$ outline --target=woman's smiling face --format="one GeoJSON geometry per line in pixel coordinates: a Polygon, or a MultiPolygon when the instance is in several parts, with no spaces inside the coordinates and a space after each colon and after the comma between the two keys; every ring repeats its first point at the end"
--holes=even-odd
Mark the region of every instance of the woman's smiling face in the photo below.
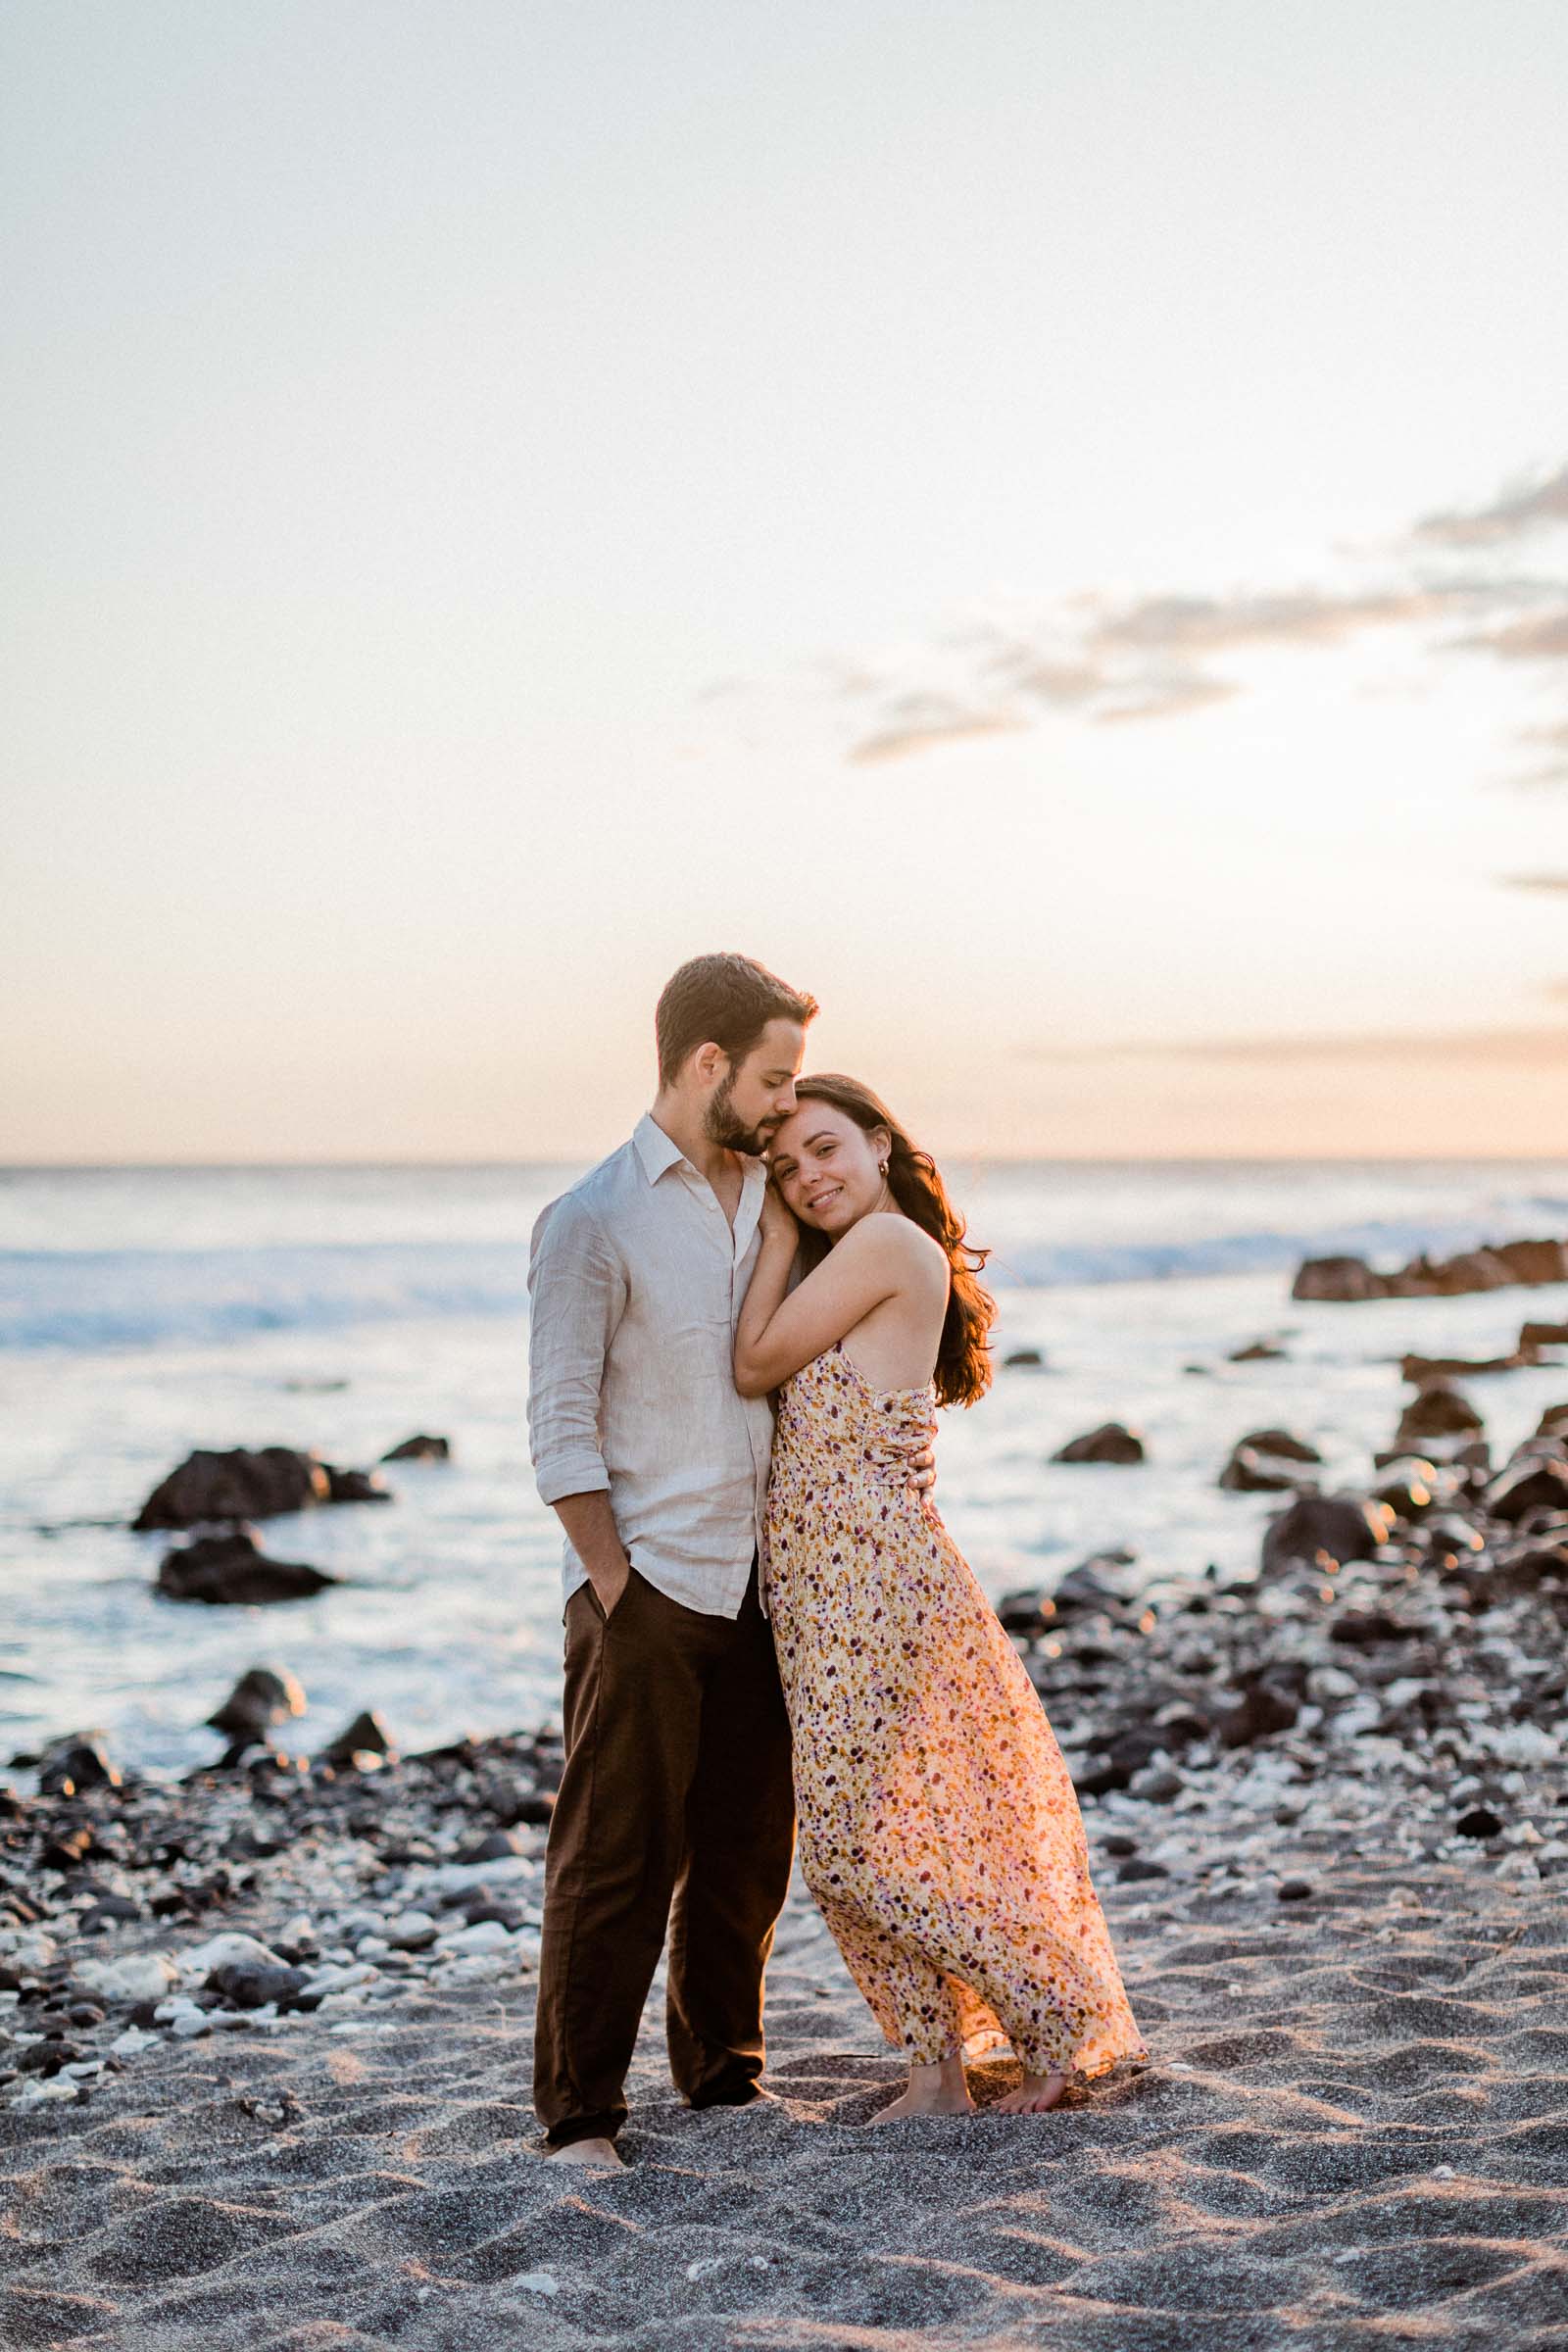
{"type": "Polygon", "coordinates": [[[890,1141],[884,1129],[869,1134],[836,1104],[808,1100],[777,1129],[767,1152],[770,1172],[784,1201],[800,1222],[835,1239],[880,1203],[884,1188],[879,1162],[886,1154],[890,1141]]]}

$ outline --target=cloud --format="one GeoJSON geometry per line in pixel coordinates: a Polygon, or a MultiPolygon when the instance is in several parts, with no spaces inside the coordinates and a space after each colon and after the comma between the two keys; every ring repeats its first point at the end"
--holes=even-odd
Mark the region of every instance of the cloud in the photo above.
{"type": "Polygon", "coordinates": [[[1568,659],[1568,604],[1555,612],[1520,619],[1501,629],[1464,642],[1506,659],[1568,659]]]}
{"type": "MultiPolygon", "coordinates": [[[[1504,1063],[1526,1069],[1568,1068],[1568,1027],[1552,1028],[1499,1028],[1439,1032],[1388,1032],[1243,1037],[1197,1040],[1126,1040],[1096,1046],[1062,1047],[1045,1043],[1021,1049],[1020,1058],[1045,1062],[1128,1061],[1246,1063],[1252,1065],[1374,1063],[1401,1064],[1504,1063]]],[[[1556,885],[1568,890],[1568,876],[1556,885]]]]}
{"type": "MultiPolygon", "coordinates": [[[[1548,477],[1507,489],[1485,507],[1432,514],[1371,557],[1342,549],[1322,578],[1218,594],[1148,593],[1117,597],[1088,590],[1059,599],[1025,620],[971,613],[954,617],[922,641],[872,657],[831,655],[779,685],[798,712],[802,689],[822,710],[852,763],[872,764],[1028,729],[1051,717],[1105,725],[1137,720],[1172,722],[1249,692],[1248,656],[1344,650],[1376,635],[1404,634],[1433,662],[1480,651],[1509,664],[1568,662],[1568,578],[1560,568],[1534,575],[1487,560],[1528,534],[1568,520],[1568,463],[1548,477]]],[[[1534,763],[1503,779],[1512,789],[1568,784],[1568,722],[1517,731],[1534,763]]]]}
{"type": "Polygon", "coordinates": [[[910,717],[902,724],[896,722],[857,741],[847,755],[853,762],[863,764],[905,758],[944,746],[1019,730],[1027,722],[997,712],[956,710],[910,717]]]}
{"type": "Polygon", "coordinates": [[[1234,697],[1240,690],[1234,683],[1194,670],[1145,682],[1136,692],[1136,700],[1108,703],[1093,713],[1098,723],[1170,716],[1234,697]]]}
{"type": "Polygon", "coordinates": [[[1568,524],[1568,463],[1557,472],[1531,485],[1502,494],[1489,506],[1473,511],[1455,510],[1428,516],[1417,524],[1413,536],[1417,541],[1452,547],[1491,545],[1512,540],[1544,528],[1568,524]]]}
{"type": "Polygon", "coordinates": [[[1568,873],[1552,873],[1548,872],[1498,877],[1504,887],[1530,892],[1555,894],[1568,893],[1568,873]]]}
{"type": "Polygon", "coordinates": [[[1267,643],[1303,645],[1340,643],[1366,627],[1429,618],[1446,601],[1443,595],[1421,590],[1392,590],[1369,594],[1333,594],[1306,589],[1272,595],[1242,595],[1228,600],[1172,596],[1142,600],[1102,624],[1091,636],[1091,642],[1104,648],[1207,651],[1267,643]]]}

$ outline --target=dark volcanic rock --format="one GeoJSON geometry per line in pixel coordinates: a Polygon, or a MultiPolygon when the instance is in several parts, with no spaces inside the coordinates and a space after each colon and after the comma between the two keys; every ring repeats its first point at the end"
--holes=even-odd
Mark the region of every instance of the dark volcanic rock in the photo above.
{"type": "Polygon", "coordinates": [[[305,1690],[291,1674],[258,1666],[242,1676],[223,1704],[205,1720],[208,1725],[243,1744],[261,1740],[271,1726],[306,1712],[305,1690]]]}
{"type": "Polygon", "coordinates": [[[1473,1295],[1506,1287],[1521,1279],[1498,1251],[1484,1249],[1463,1253],[1443,1261],[1433,1261],[1423,1256],[1414,1265],[1442,1296],[1473,1295]]]}
{"type": "Polygon", "coordinates": [[[1263,1539],[1261,1561],[1264,1574],[1274,1573],[1293,1561],[1329,1560],[1338,1563],[1370,1559],[1391,1535],[1393,1515],[1385,1506],[1351,1494],[1302,1496],[1270,1522],[1263,1539]]]}
{"type": "Polygon", "coordinates": [[[1385,1611],[1348,1609],[1334,1620],[1330,1627],[1330,1637],[1334,1642],[1352,1646],[1369,1646],[1376,1643],[1415,1639],[1414,1629],[1402,1626],[1385,1611]]]}
{"type": "Polygon", "coordinates": [[[1543,1347],[1568,1347],[1568,1323],[1537,1321],[1527,1321],[1522,1325],[1519,1341],[1520,1352],[1528,1352],[1543,1347]]]}
{"type": "Polygon", "coordinates": [[[1360,1257],[1341,1255],[1305,1260],[1298,1269],[1291,1294],[1294,1299],[1346,1302],[1377,1298],[1386,1295],[1384,1281],[1360,1257]]]}
{"type": "Polygon", "coordinates": [[[1401,1519],[1414,1522],[1435,1508],[1452,1501],[1461,1491],[1462,1482],[1455,1469],[1438,1466],[1421,1456],[1404,1456],[1385,1465],[1390,1473],[1373,1489],[1373,1498],[1387,1505],[1401,1519]]]}
{"type": "Polygon", "coordinates": [[[1556,1457],[1526,1454],[1505,1468],[1486,1492],[1486,1506],[1493,1516],[1515,1525],[1533,1510],[1568,1515],[1568,1461],[1556,1457]]]}
{"type": "Polygon", "coordinates": [[[1358,1257],[1343,1255],[1304,1260],[1296,1277],[1292,1297],[1306,1300],[1354,1301],[1375,1298],[1468,1295],[1518,1285],[1535,1286],[1568,1280],[1568,1243],[1550,1240],[1514,1242],[1460,1253],[1446,1260],[1434,1260],[1423,1252],[1394,1274],[1380,1275],[1358,1257]]]}
{"type": "Polygon", "coordinates": [[[1105,1463],[1125,1466],[1142,1462],[1146,1457],[1142,1438],[1118,1422],[1110,1422],[1067,1443],[1050,1458],[1056,1463],[1105,1463]]]}
{"type": "Polygon", "coordinates": [[[1568,1244],[1554,1240],[1524,1240],[1501,1245],[1494,1253],[1508,1269],[1512,1281],[1521,1285],[1540,1286],[1568,1280],[1568,1244]]]}
{"type": "Polygon", "coordinates": [[[1266,1457],[1246,1444],[1237,1446],[1218,1476],[1217,1485],[1222,1491],[1236,1493],[1286,1492],[1295,1490],[1298,1478],[1278,1457],[1266,1457]]]}
{"type": "Polygon", "coordinates": [[[1503,1822],[1489,1807],[1477,1806],[1470,1809],[1458,1818],[1454,1825],[1456,1834],[1474,1838],[1489,1839],[1501,1836],[1503,1822]]]}
{"type": "Polygon", "coordinates": [[[1025,1590],[1003,1595],[997,1605],[997,1613],[1004,1630],[1033,1642],[1043,1636],[1055,1614],[1055,1602],[1037,1589],[1025,1590]]]}
{"type": "Polygon", "coordinates": [[[220,1995],[228,2006],[244,2010],[258,2009],[272,2002],[285,2003],[301,1991],[309,1981],[308,1972],[300,1968],[254,1962],[239,1962],[220,1966],[210,1971],[205,1981],[205,1988],[220,1995]]]}
{"type": "Polygon", "coordinates": [[[1419,1538],[1427,1564],[1441,1567],[1452,1567],[1472,1560],[1485,1549],[1486,1540],[1480,1529],[1457,1512],[1445,1511],[1436,1513],[1420,1522],[1419,1538]]]}
{"type": "Polygon", "coordinates": [[[1043,1368],[1045,1359],[1042,1351],[1034,1348],[1026,1348],[1011,1351],[1004,1359],[1004,1368],[1043,1368]]]}
{"type": "Polygon", "coordinates": [[[383,1503],[393,1501],[393,1495],[375,1472],[340,1469],[325,1464],[328,1489],[326,1499],[333,1503],[383,1503]]]}
{"type": "Polygon", "coordinates": [[[1300,1710],[1300,1691],[1285,1675],[1264,1673],[1250,1683],[1237,1707],[1224,1716],[1217,1727],[1224,1745],[1236,1748],[1294,1727],[1300,1710]]]}
{"type": "Polygon", "coordinates": [[[1425,1389],[1404,1407],[1397,1428],[1396,1442],[1401,1445],[1426,1439],[1466,1436],[1480,1433],[1484,1427],[1482,1418],[1466,1397],[1456,1390],[1441,1385],[1425,1389]]]}
{"type": "Polygon", "coordinates": [[[240,1528],[230,1533],[198,1538],[167,1554],[158,1571],[157,1590],[169,1598],[217,1605],[257,1605],[310,1596],[342,1580],[307,1564],[275,1560],[262,1553],[250,1529],[240,1528]]]}
{"type": "Polygon", "coordinates": [[[394,1757],[396,1750],[392,1737],[382,1717],[373,1710],[361,1712],[319,1753],[319,1760],[337,1766],[349,1766],[357,1754],[370,1754],[385,1758],[394,1757]]]}
{"type": "Polygon", "coordinates": [[[253,1451],[239,1448],[224,1452],[197,1450],[156,1488],[132,1523],[137,1532],[183,1528],[203,1522],[255,1519],[295,1511],[329,1499],[328,1470],[317,1457],[281,1446],[253,1451]]]}
{"type": "Polygon", "coordinates": [[[1260,1339],[1230,1351],[1226,1360],[1235,1363],[1282,1359],[1286,1357],[1288,1351],[1280,1345],[1271,1341],[1260,1339]]]}
{"type": "Polygon", "coordinates": [[[417,1434],[400,1443],[380,1457],[383,1463],[405,1460],[446,1461],[451,1458],[451,1443],[446,1437],[417,1434]]]}
{"type": "Polygon", "coordinates": [[[1311,1444],[1281,1428],[1268,1428],[1248,1433],[1235,1442],[1239,1447],[1249,1447],[1259,1453],[1302,1464],[1320,1464],[1324,1456],[1311,1444]]]}
{"type": "Polygon", "coordinates": [[[1456,1378],[1494,1374],[1520,1368],[1530,1361],[1529,1355],[1521,1350],[1505,1356],[1486,1359],[1435,1358],[1407,1354],[1401,1358],[1401,1376],[1411,1384],[1426,1387],[1456,1378]]]}
{"type": "Polygon", "coordinates": [[[1066,1572],[1054,1590],[1051,1598],[1055,1614],[1061,1616],[1090,1612],[1114,1612],[1124,1604],[1127,1594],[1103,1573],[1104,1569],[1130,1564],[1127,1554],[1097,1554],[1066,1572]]]}
{"type": "Polygon", "coordinates": [[[1270,1428],[1249,1433],[1238,1440],[1217,1483],[1223,1491],[1244,1493],[1288,1491],[1299,1483],[1288,1465],[1319,1464],[1323,1458],[1316,1448],[1284,1429],[1270,1428]]]}
{"type": "Polygon", "coordinates": [[[67,1795],[99,1787],[121,1787],[122,1776],[108,1754],[105,1735],[100,1729],[67,1735],[49,1743],[38,1761],[40,1793],[47,1795],[67,1795]]]}

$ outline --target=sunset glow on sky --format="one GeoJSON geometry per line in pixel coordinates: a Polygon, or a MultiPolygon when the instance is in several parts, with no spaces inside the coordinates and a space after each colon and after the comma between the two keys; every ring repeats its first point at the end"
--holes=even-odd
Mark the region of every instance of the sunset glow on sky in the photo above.
{"type": "Polygon", "coordinates": [[[808,1061],[864,1075],[935,1148],[975,1154],[1568,1154],[1568,397],[1561,325],[1568,12],[1550,0],[1384,0],[1384,5],[983,0],[965,10],[792,0],[775,8],[286,0],[260,10],[23,2],[0,24],[5,284],[6,904],[0,1159],[588,1158],[625,1134],[652,1092],[652,1002],[675,962],[711,946],[746,949],[822,1000],[808,1061]]]}

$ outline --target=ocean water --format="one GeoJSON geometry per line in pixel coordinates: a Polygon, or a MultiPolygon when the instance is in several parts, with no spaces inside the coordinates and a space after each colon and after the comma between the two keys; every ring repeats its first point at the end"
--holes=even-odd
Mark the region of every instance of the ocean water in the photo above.
{"type": "MultiPolygon", "coordinates": [[[[531,1488],[525,1426],[527,1241],[535,1215],[577,1172],[554,1166],[0,1170],[0,1760],[53,1733],[102,1725],[122,1759],[172,1772],[212,1758],[220,1743],[201,1721],[251,1664],[287,1666],[311,1700],[290,1744],[319,1745],[363,1705],[380,1709],[403,1746],[557,1717],[561,1643],[558,1532],[531,1488]],[[209,1609],[160,1599],[151,1586],[168,1540],[127,1529],[148,1491],[193,1446],[298,1445],[362,1467],[418,1429],[451,1438],[452,1464],[391,1466],[392,1505],[337,1508],[265,1522],[265,1548],[345,1578],[315,1600],[265,1609],[209,1609]]],[[[1299,1256],[1350,1249],[1383,1263],[1530,1234],[1568,1234],[1568,1163],[951,1163],[946,1173],[990,1261],[1001,1309],[997,1350],[1039,1347],[1045,1368],[1003,1370],[981,1406],[942,1416],[939,1505],[993,1597],[1115,1544],[1135,1549],[1147,1581],[1214,1564],[1226,1577],[1250,1573],[1273,1498],[1222,1495],[1213,1484],[1234,1439],[1281,1422],[1322,1446],[1327,1480],[1361,1481],[1398,1416],[1400,1352],[1505,1353],[1523,1318],[1568,1318],[1568,1287],[1355,1306],[1293,1305],[1289,1286],[1299,1256]],[[1151,1459],[1136,1469],[1052,1466],[1047,1457],[1064,1440],[1112,1416],[1142,1429],[1151,1459]],[[1284,1360],[1231,1365],[1228,1351],[1262,1335],[1284,1341],[1284,1360]]],[[[1472,1383],[1495,1445],[1507,1447],[1568,1392],[1567,1350],[1561,1363],[1472,1383]]]]}

